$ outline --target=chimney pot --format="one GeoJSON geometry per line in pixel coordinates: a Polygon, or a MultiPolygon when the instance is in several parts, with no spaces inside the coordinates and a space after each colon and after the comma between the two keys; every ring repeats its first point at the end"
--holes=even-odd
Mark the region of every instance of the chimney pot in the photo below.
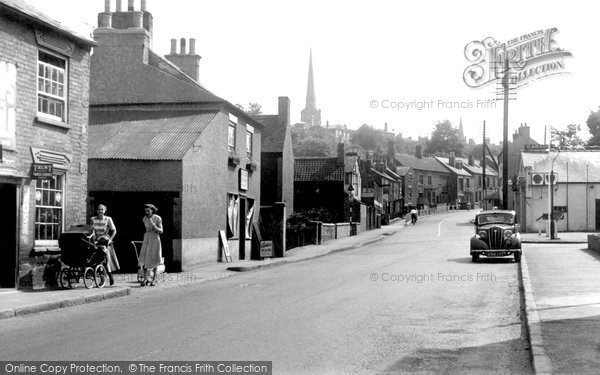
{"type": "Polygon", "coordinates": [[[141,0],[141,11],[146,11],[147,7],[147,1],[145,0],[141,0]]]}
{"type": "Polygon", "coordinates": [[[176,39],[171,39],[171,49],[170,54],[177,54],[177,43],[176,39]]]}
{"type": "Polygon", "coordinates": [[[189,43],[189,53],[190,55],[194,55],[195,53],[195,44],[196,40],[194,38],[190,38],[189,43]]]}
{"type": "Polygon", "coordinates": [[[112,26],[112,13],[108,12],[98,13],[98,27],[101,28],[111,28],[112,26]]]}
{"type": "Polygon", "coordinates": [[[105,0],[105,12],[108,13],[110,12],[110,6],[111,0],[105,0]]]}
{"type": "Polygon", "coordinates": [[[337,157],[338,164],[342,164],[343,165],[345,161],[345,154],[344,147],[344,143],[338,143],[338,159],[337,157]]]}
{"type": "Polygon", "coordinates": [[[143,13],[140,11],[137,12],[133,11],[132,14],[133,14],[132,19],[132,24],[130,28],[139,29],[143,28],[143,13]]]}
{"type": "Polygon", "coordinates": [[[121,12],[122,10],[122,0],[116,0],[116,12],[121,12]]]}
{"type": "Polygon", "coordinates": [[[128,0],[128,11],[134,11],[134,0],[128,0]]]}
{"type": "Polygon", "coordinates": [[[186,54],[186,42],[185,38],[181,38],[180,41],[180,54],[182,55],[186,54]]]}

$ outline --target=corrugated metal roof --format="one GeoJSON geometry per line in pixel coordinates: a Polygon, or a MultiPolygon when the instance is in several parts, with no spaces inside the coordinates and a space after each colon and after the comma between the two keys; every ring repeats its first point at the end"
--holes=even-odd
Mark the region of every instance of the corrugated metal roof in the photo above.
{"type": "Polygon", "coordinates": [[[58,21],[51,18],[23,0],[0,0],[0,6],[5,6],[32,19],[36,20],[40,23],[57,31],[81,43],[92,46],[96,45],[96,42],[89,38],[81,35],[69,29],[58,21]]]}
{"type": "Polygon", "coordinates": [[[135,121],[125,121],[107,124],[89,126],[89,159],[119,159],[142,160],[181,160],[207,125],[215,118],[217,112],[211,112],[185,116],[150,119],[135,121]]]}
{"type": "Polygon", "coordinates": [[[303,182],[335,181],[344,181],[344,165],[339,163],[337,158],[295,158],[294,163],[294,181],[303,182]]]}
{"type": "MultiPolygon", "coordinates": [[[[554,163],[554,172],[557,174],[558,182],[577,182],[581,183],[590,182],[600,182],[600,151],[561,151],[556,159],[554,163]]],[[[548,153],[534,153],[522,152],[521,156],[522,166],[531,168],[531,173],[549,173],[551,169],[551,159],[548,153]]]]}

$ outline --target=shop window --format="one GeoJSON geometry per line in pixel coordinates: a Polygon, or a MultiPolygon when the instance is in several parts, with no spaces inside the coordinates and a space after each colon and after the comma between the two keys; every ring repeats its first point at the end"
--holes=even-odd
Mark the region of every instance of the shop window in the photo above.
{"type": "Polygon", "coordinates": [[[43,245],[56,244],[63,229],[64,191],[64,175],[54,175],[52,179],[46,180],[36,180],[35,202],[36,200],[35,235],[36,245],[43,245]]]}
{"type": "MultiPolygon", "coordinates": [[[[240,222],[240,198],[238,195],[228,194],[227,219],[227,238],[236,239],[240,236],[239,230],[240,222]]],[[[245,227],[246,239],[251,238],[251,225],[254,214],[254,199],[246,198],[246,211],[244,214],[246,218],[246,223],[245,227]]]]}
{"type": "Polygon", "coordinates": [[[66,122],[66,106],[68,93],[67,70],[67,65],[66,60],[51,54],[39,50],[38,55],[38,82],[37,86],[38,110],[38,115],[47,118],[61,122],[66,122]]]}

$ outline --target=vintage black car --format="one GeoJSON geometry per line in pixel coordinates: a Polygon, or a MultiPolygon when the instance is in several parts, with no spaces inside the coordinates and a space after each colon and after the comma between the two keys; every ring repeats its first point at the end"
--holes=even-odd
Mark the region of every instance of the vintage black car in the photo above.
{"type": "Polygon", "coordinates": [[[501,257],[513,255],[516,263],[520,262],[522,252],[521,245],[521,241],[519,224],[516,223],[516,215],[514,211],[502,210],[489,210],[477,213],[474,220],[475,230],[475,235],[471,238],[470,249],[470,253],[473,262],[477,262],[481,256],[492,257],[501,257]]]}

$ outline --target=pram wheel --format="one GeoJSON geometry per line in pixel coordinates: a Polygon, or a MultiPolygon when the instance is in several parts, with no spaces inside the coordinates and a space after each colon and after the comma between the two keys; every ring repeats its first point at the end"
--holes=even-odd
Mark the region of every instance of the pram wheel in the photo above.
{"type": "Polygon", "coordinates": [[[94,269],[90,267],[86,267],[83,276],[83,281],[86,288],[89,289],[95,286],[96,285],[96,281],[94,269]]]}
{"type": "Polygon", "coordinates": [[[108,276],[106,269],[103,264],[100,264],[95,267],[94,273],[95,277],[95,283],[96,287],[101,288],[103,288],[106,284],[106,283],[108,276]]]}
{"type": "Polygon", "coordinates": [[[60,271],[58,280],[59,284],[63,289],[72,288],[71,282],[70,271],[68,268],[64,268],[60,271]]]}

